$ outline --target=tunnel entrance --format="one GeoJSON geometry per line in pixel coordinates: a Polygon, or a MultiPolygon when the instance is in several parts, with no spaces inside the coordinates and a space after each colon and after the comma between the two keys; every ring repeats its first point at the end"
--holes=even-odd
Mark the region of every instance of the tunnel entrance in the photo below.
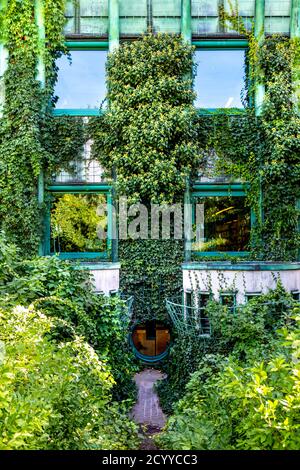
{"type": "Polygon", "coordinates": [[[131,338],[131,342],[135,355],[146,362],[155,362],[167,356],[171,339],[170,328],[162,323],[153,320],[135,326],[132,331],[131,338]]]}

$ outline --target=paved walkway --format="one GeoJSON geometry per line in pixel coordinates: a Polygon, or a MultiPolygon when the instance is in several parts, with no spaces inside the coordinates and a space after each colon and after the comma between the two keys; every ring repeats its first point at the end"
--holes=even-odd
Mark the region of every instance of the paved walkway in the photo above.
{"type": "Polygon", "coordinates": [[[155,383],[159,380],[163,379],[166,376],[158,370],[150,369],[146,369],[135,375],[135,379],[138,389],[138,400],[132,412],[133,418],[137,424],[142,424],[155,429],[159,430],[165,426],[166,418],[160,406],[158,396],[154,388],[155,383]]]}

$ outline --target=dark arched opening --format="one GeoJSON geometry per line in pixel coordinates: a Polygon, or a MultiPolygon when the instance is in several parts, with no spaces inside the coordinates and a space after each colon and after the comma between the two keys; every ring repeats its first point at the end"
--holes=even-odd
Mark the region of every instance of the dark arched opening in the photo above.
{"type": "Polygon", "coordinates": [[[153,363],[158,362],[166,357],[169,351],[171,339],[171,334],[169,326],[166,325],[161,322],[155,320],[151,320],[134,326],[130,336],[130,342],[136,356],[144,362],[153,363]]]}

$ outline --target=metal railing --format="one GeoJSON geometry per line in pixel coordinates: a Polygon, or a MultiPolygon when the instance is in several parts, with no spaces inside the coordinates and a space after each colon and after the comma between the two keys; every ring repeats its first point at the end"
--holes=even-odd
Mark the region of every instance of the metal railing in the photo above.
{"type": "Polygon", "coordinates": [[[193,307],[189,306],[166,299],[166,307],[172,322],[177,330],[181,333],[198,336],[204,338],[209,338],[211,335],[211,327],[209,319],[205,307],[193,307]]]}

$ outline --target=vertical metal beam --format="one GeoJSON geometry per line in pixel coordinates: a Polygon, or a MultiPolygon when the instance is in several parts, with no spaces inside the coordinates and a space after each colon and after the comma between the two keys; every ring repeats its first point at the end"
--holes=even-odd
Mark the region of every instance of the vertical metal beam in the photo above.
{"type": "MultiPolygon", "coordinates": [[[[109,51],[112,52],[119,47],[120,39],[120,28],[119,5],[119,0],[109,0],[109,51]]],[[[118,226],[116,211],[117,202],[116,202],[114,189],[112,192],[108,197],[108,203],[110,202],[111,206],[109,216],[109,233],[108,238],[111,238],[108,241],[108,245],[111,249],[111,257],[112,261],[118,261],[118,235],[117,224],[118,226]]],[[[116,180],[116,176],[114,171],[114,181],[116,180]]]]}
{"type": "MultiPolygon", "coordinates": [[[[192,246],[191,234],[192,226],[192,217],[191,194],[190,180],[187,176],[186,181],[186,187],[184,197],[184,255],[187,262],[191,260],[192,246]]],[[[192,28],[191,5],[191,0],[181,0],[181,33],[182,39],[186,42],[190,44],[192,43],[192,28]]]]}
{"type": "Polygon", "coordinates": [[[191,0],[181,0],[181,33],[183,40],[189,43],[193,42],[192,41],[192,31],[191,10],[191,0]]]}
{"type": "MultiPolygon", "coordinates": [[[[36,78],[40,83],[42,88],[44,88],[46,84],[46,76],[44,56],[45,40],[45,30],[44,13],[44,9],[43,0],[35,0],[35,19],[36,25],[38,29],[38,45],[39,49],[36,78]]],[[[42,210],[44,204],[45,196],[45,191],[44,172],[42,168],[38,178],[38,203],[41,210],[42,210]]],[[[44,244],[44,240],[42,239],[39,246],[39,255],[41,256],[45,253],[44,244]]]]}
{"type": "MultiPolygon", "coordinates": [[[[300,38],[300,0],[292,0],[291,6],[290,21],[290,35],[291,39],[295,39],[300,38]]],[[[295,93],[296,108],[297,108],[299,112],[300,94],[300,80],[296,78],[294,83],[295,93]]],[[[296,77],[299,76],[299,66],[297,63],[295,66],[295,70],[294,70],[296,77]]]]}
{"type": "MultiPolygon", "coordinates": [[[[255,24],[254,33],[260,47],[263,43],[265,38],[265,0],[255,0],[255,24]]],[[[256,116],[260,116],[262,112],[262,107],[264,99],[265,91],[265,87],[263,84],[255,82],[255,112],[256,116]]],[[[262,181],[262,177],[260,175],[259,190],[259,213],[260,223],[263,223],[264,215],[264,208],[263,210],[264,198],[262,181]]],[[[262,165],[261,156],[260,152],[260,166],[262,165]]]]}
{"type": "Polygon", "coordinates": [[[117,48],[119,47],[120,30],[119,9],[119,0],[109,0],[109,51],[112,52],[117,48]]]}
{"type": "MultiPolygon", "coordinates": [[[[265,0],[255,0],[255,27],[254,32],[255,36],[260,46],[263,42],[265,37],[265,0]]],[[[261,113],[262,106],[264,98],[265,89],[264,85],[257,83],[255,86],[255,104],[256,114],[258,117],[261,113]]]]}
{"type": "MultiPolygon", "coordinates": [[[[3,38],[0,37],[0,118],[2,118],[3,114],[3,109],[5,102],[5,88],[3,76],[8,66],[8,51],[3,42],[3,38]]],[[[2,11],[6,8],[7,4],[7,0],[0,0],[0,11],[2,11]]]]}
{"type": "Polygon", "coordinates": [[[299,38],[300,36],[300,0],[292,0],[291,6],[290,25],[290,34],[291,38],[299,38]]]}
{"type": "Polygon", "coordinates": [[[187,262],[191,261],[192,247],[192,205],[191,190],[190,179],[186,177],[186,188],[184,196],[184,247],[185,261],[187,262]]]}

